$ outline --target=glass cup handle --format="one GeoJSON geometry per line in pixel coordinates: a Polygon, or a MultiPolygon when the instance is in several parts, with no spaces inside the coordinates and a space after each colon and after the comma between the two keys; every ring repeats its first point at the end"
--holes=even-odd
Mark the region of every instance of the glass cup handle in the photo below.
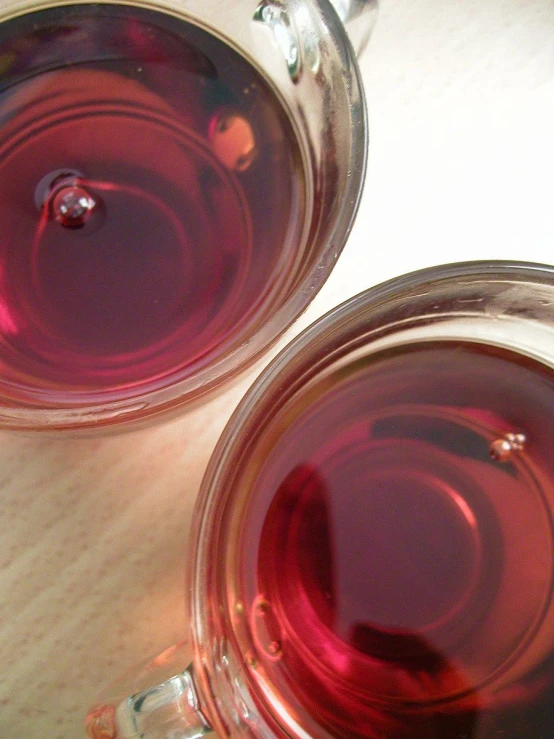
{"type": "Polygon", "coordinates": [[[201,709],[196,687],[190,646],[188,642],[184,642],[169,649],[143,666],[133,670],[130,677],[124,677],[108,690],[107,694],[89,712],[86,719],[86,731],[88,739],[159,739],[166,737],[173,739],[199,739],[209,734],[215,735],[201,709]]]}
{"type": "Polygon", "coordinates": [[[330,0],[346,30],[357,57],[359,58],[365,49],[372,33],[376,21],[378,4],[377,0],[330,0]]]}

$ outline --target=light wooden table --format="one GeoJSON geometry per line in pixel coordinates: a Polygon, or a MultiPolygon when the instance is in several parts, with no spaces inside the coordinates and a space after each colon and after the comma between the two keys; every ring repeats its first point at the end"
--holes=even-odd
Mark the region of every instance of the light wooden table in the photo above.
{"type": "MultiPolygon", "coordinates": [[[[251,378],[246,378],[241,387],[182,420],[125,436],[94,440],[56,440],[0,434],[0,737],[8,739],[64,739],[82,736],[83,715],[98,691],[127,668],[180,639],[186,628],[183,606],[183,568],[191,510],[206,462],[224,423],[251,378]]],[[[434,263],[480,258],[507,258],[554,262],[554,0],[382,0],[379,23],[363,64],[371,121],[371,153],[368,180],[358,223],[332,277],[295,330],[349,296],[388,277],[434,263]]]]}

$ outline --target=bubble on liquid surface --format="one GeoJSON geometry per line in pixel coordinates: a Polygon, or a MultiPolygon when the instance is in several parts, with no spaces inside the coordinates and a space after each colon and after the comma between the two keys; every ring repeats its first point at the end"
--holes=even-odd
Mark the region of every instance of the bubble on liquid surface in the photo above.
{"type": "Polygon", "coordinates": [[[61,225],[67,228],[80,228],[85,225],[88,220],[97,206],[97,202],[87,190],[83,186],[75,184],[76,185],[62,185],[53,195],[51,199],[51,206],[54,219],[61,225]]]}
{"type": "Polygon", "coordinates": [[[490,455],[493,460],[501,462],[508,462],[514,452],[520,452],[524,450],[527,440],[526,435],[522,433],[516,433],[510,432],[493,441],[490,447],[490,455]]]}
{"type": "Polygon", "coordinates": [[[254,642],[258,653],[271,661],[276,661],[280,659],[282,652],[282,646],[281,631],[279,621],[269,601],[263,596],[258,596],[253,603],[251,613],[251,626],[254,642]]]}
{"type": "Polygon", "coordinates": [[[49,173],[42,178],[35,189],[35,204],[40,211],[47,209],[48,217],[66,228],[77,229],[82,228],[88,221],[93,213],[97,212],[100,204],[98,198],[92,195],[86,185],[83,175],[76,170],[66,169],[60,169],[49,173]]]}
{"type": "Polygon", "coordinates": [[[246,662],[251,668],[256,669],[258,665],[258,662],[256,657],[254,653],[250,651],[246,653],[245,658],[246,662]]]}
{"type": "Polygon", "coordinates": [[[265,616],[270,610],[270,606],[269,602],[262,598],[256,599],[256,611],[259,616],[265,616]]]}
{"type": "Polygon", "coordinates": [[[268,645],[267,650],[270,655],[274,656],[278,656],[280,653],[282,648],[281,643],[279,640],[274,640],[268,645]]]}

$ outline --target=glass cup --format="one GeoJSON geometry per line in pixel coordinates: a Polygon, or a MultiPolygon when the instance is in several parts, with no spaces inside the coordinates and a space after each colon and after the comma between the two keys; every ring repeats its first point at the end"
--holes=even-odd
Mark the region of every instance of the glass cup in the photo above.
{"type": "Polygon", "coordinates": [[[345,243],[358,206],[366,164],[367,126],[360,72],[344,26],[350,30],[359,51],[365,46],[373,21],[374,0],[337,1],[337,10],[326,0],[217,0],[154,0],[150,2],[46,2],[5,0],[0,10],[0,306],[0,427],[26,430],[112,428],[183,408],[222,386],[263,354],[303,311],[327,278],[345,243]]]}
{"type": "Polygon", "coordinates": [[[525,739],[550,736],[554,723],[554,455],[554,268],[526,263],[479,262],[436,267],[395,279],[355,297],[317,321],[280,353],[248,392],[226,428],[210,461],[196,506],[189,549],[187,599],[190,616],[190,641],[158,658],[140,676],[133,697],[104,702],[88,714],[89,737],[199,737],[212,731],[223,737],[343,738],[514,737],[525,739]]]}

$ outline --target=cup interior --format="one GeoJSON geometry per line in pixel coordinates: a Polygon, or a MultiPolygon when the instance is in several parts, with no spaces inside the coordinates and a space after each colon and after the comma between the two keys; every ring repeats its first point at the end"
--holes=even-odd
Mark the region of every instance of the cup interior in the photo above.
{"type": "Polygon", "coordinates": [[[195,584],[195,624],[203,640],[208,637],[202,617],[207,607],[230,664],[246,664],[239,675],[243,694],[251,696],[253,716],[296,736],[422,736],[468,731],[479,737],[506,730],[516,720],[525,737],[536,736],[548,722],[554,679],[551,650],[554,622],[553,464],[548,443],[554,408],[553,316],[544,297],[554,292],[551,268],[481,264],[439,268],[398,280],[359,296],[322,319],[288,348],[250,391],[220,443],[204,485],[195,584]],[[219,617],[206,604],[215,600],[224,606],[219,617]]]}
{"type": "Polygon", "coordinates": [[[0,358],[3,368],[1,424],[32,428],[118,424],[188,405],[239,373],[283,333],[310,301],[328,275],[346,239],[359,199],[365,164],[366,125],[358,68],[335,15],[313,4],[301,26],[291,14],[234,3],[235,22],[227,23],[225,9],[214,10],[199,2],[140,5],[77,2],[37,9],[31,4],[4,3],[0,20],[0,50],[9,61],[0,93],[0,205],[5,233],[1,255],[2,312],[0,358]],[[285,29],[295,64],[285,55],[282,42],[285,29]]]}

